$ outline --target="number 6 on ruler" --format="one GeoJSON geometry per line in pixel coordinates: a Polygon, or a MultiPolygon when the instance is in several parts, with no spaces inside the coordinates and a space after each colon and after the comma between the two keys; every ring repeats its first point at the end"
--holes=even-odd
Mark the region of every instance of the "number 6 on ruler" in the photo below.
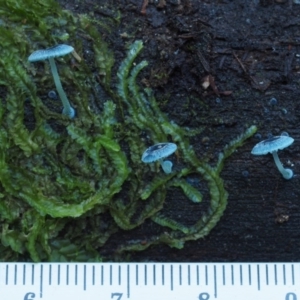
{"type": "Polygon", "coordinates": [[[208,300],[209,298],[209,294],[207,293],[201,293],[199,296],[199,300],[208,300]]]}
{"type": "Polygon", "coordinates": [[[30,293],[26,293],[25,297],[24,295],[24,300],[33,300],[35,297],[35,293],[29,292],[30,293]]]}

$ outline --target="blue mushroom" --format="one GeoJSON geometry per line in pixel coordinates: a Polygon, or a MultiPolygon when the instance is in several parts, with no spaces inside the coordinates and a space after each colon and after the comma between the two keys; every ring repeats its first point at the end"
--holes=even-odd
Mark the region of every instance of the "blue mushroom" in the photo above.
{"type": "Polygon", "coordinates": [[[290,169],[285,169],[282,164],[278,156],[277,151],[285,148],[291,145],[294,141],[294,139],[288,136],[280,135],[282,136],[275,136],[263,141],[262,141],[255,145],[251,152],[251,154],[256,155],[264,155],[270,153],[272,154],[276,165],[279,171],[286,180],[291,179],[293,176],[293,171],[290,169]]]}
{"type": "Polygon", "coordinates": [[[170,174],[172,171],[172,167],[173,165],[171,161],[163,161],[163,158],[165,158],[174,153],[177,149],[177,145],[173,143],[159,143],[157,144],[152,146],[147,149],[146,150],[143,154],[141,160],[145,163],[153,163],[151,162],[159,161],[161,166],[163,170],[166,174],[170,174]]]}
{"type": "Polygon", "coordinates": [[[50,66],[53,77],[57,91],[59,95],[63,105],[63,109],[62,113],[70,118],[74,118],[75,114],[75,110],[71,105],[63,89],[54,59],[56,57],[63,56],[70,53],[74,51],[74,48],[71,46],[62,44],[46,49],[42,50],[38,50],[32,53],[28,58],[29,62],[42,61],[48,59],[50,63],[50,66]]]}
{"type": "Polygon", "coordinates": [[[163,170],[166,174],[170,174],[172,172],[172,168],[173,164],[171,161],[167,160],[166,161],[162,161],[161,164],[161,166],[163,170]]]}

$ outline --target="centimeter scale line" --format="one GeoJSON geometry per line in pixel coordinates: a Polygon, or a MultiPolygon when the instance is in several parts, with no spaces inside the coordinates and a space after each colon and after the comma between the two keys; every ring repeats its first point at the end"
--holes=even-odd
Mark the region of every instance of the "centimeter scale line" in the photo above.
{"type": "Polygon", "coordinates": [[[167,295],[171,295],[172,299],[189,299],[188,295],[191,295],[190,299],[206,300],[211,299],[231,299],[230,297],[226,298],[226,295],[242,293],[243,299],[248,299],[244,294],[264,292],[273,299],[292,300],[300,300],[300,263],[35,263],[0,263],[0,295],[11,296],[10,299],[21,299],[28,300],[40,298],[45,299],[65,299],[66,292],[70,295],[74,293],[73,299],[79,299],[90,292],[95,296],[87,299],[142,299],[152,299],[156,292],[160,294],[162,299],[166,299],[167,295]],[[64,298],[59,296],[63,290],[64,298]],[[186,296],[182,298],[180,292],[186,296]]]}

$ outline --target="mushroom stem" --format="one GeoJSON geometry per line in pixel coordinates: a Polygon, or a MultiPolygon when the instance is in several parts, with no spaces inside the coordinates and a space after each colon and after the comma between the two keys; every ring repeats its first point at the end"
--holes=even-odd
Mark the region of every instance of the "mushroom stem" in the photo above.
{"type": "Polygon", "coordinates": [[[52,73],[56,88],[62,102],[63,106],[63,111],[62,113],[72,118],[75,116],[75,111],[73,107],[71,106],[69,101],[63,89],[54,59],[55,58],[51,57],[49,59],[51,71],[52,73]]]}
{"type": "Polygon", "coordinates": [[[293,172],[292,170],[287,168],[287,169],[284,168],[278,156],[277,151],[272,151],[272,156],[273,154],[274,161],[279,171],[286,180],[291,179],[293,176],[293,172]]]}

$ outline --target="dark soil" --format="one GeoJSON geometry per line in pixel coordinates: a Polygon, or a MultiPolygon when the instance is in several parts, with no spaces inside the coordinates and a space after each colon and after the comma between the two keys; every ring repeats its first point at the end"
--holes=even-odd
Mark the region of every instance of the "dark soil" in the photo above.
{"type": "MultiPolygon", "coordinates": [[[[145,46],[141,56],[148,61],[149,65],[142,75],[141,85],[148,86],[154,90],[162,110],[180,125],[193,128],[204,127],[204,132],[193,141],[200,151],[214,163],[218,154],[228,142],[243,132],[247,126],[257,125],[259,129],[257,134],[228,159],[222,174],[229,196],[228,206],[220,222],[205,239],[186,243],[183,250],[172,249],[166,246],[154,246],[145,251],[133,254],[131,260],[144,261],[298,261],[300,244],[300,168],[299,139],[300,105],[299,98],[300,70],[300,6],[291,1],[246,0],[164,0],[151,1],[137,0],[88,0],[84,1],[60,0],[60,5],[74,13],[87,13],[100,20],[119,11],[121,15],[121,24],[104,38],[114,52],[117,67],[126,54],[126,45],[137,39],[143,40],[145,46]],[[279,135],[284,131],[295,139],[294,145],[279,153],[283,164],[293,169],[295,176],[290,180],[284,180],[276,169],[271,155],[256,157],[250,154],[252,147],[261,140],[273,135],[279,135]],[[204,89],[203,81],[209,82],[210,86],[204,89]]],[[[156,228],[146,225],[138,231],[124,232],[124,236],[112,238],[105,252],[113,251],[121,239],[147,238],[154,234],[156,228]]],[[[176,191],[168,199],[169,207],[180,212],[181,221],[188,223],[193,218],[195,211],[177,202],[176,191]]]]}

